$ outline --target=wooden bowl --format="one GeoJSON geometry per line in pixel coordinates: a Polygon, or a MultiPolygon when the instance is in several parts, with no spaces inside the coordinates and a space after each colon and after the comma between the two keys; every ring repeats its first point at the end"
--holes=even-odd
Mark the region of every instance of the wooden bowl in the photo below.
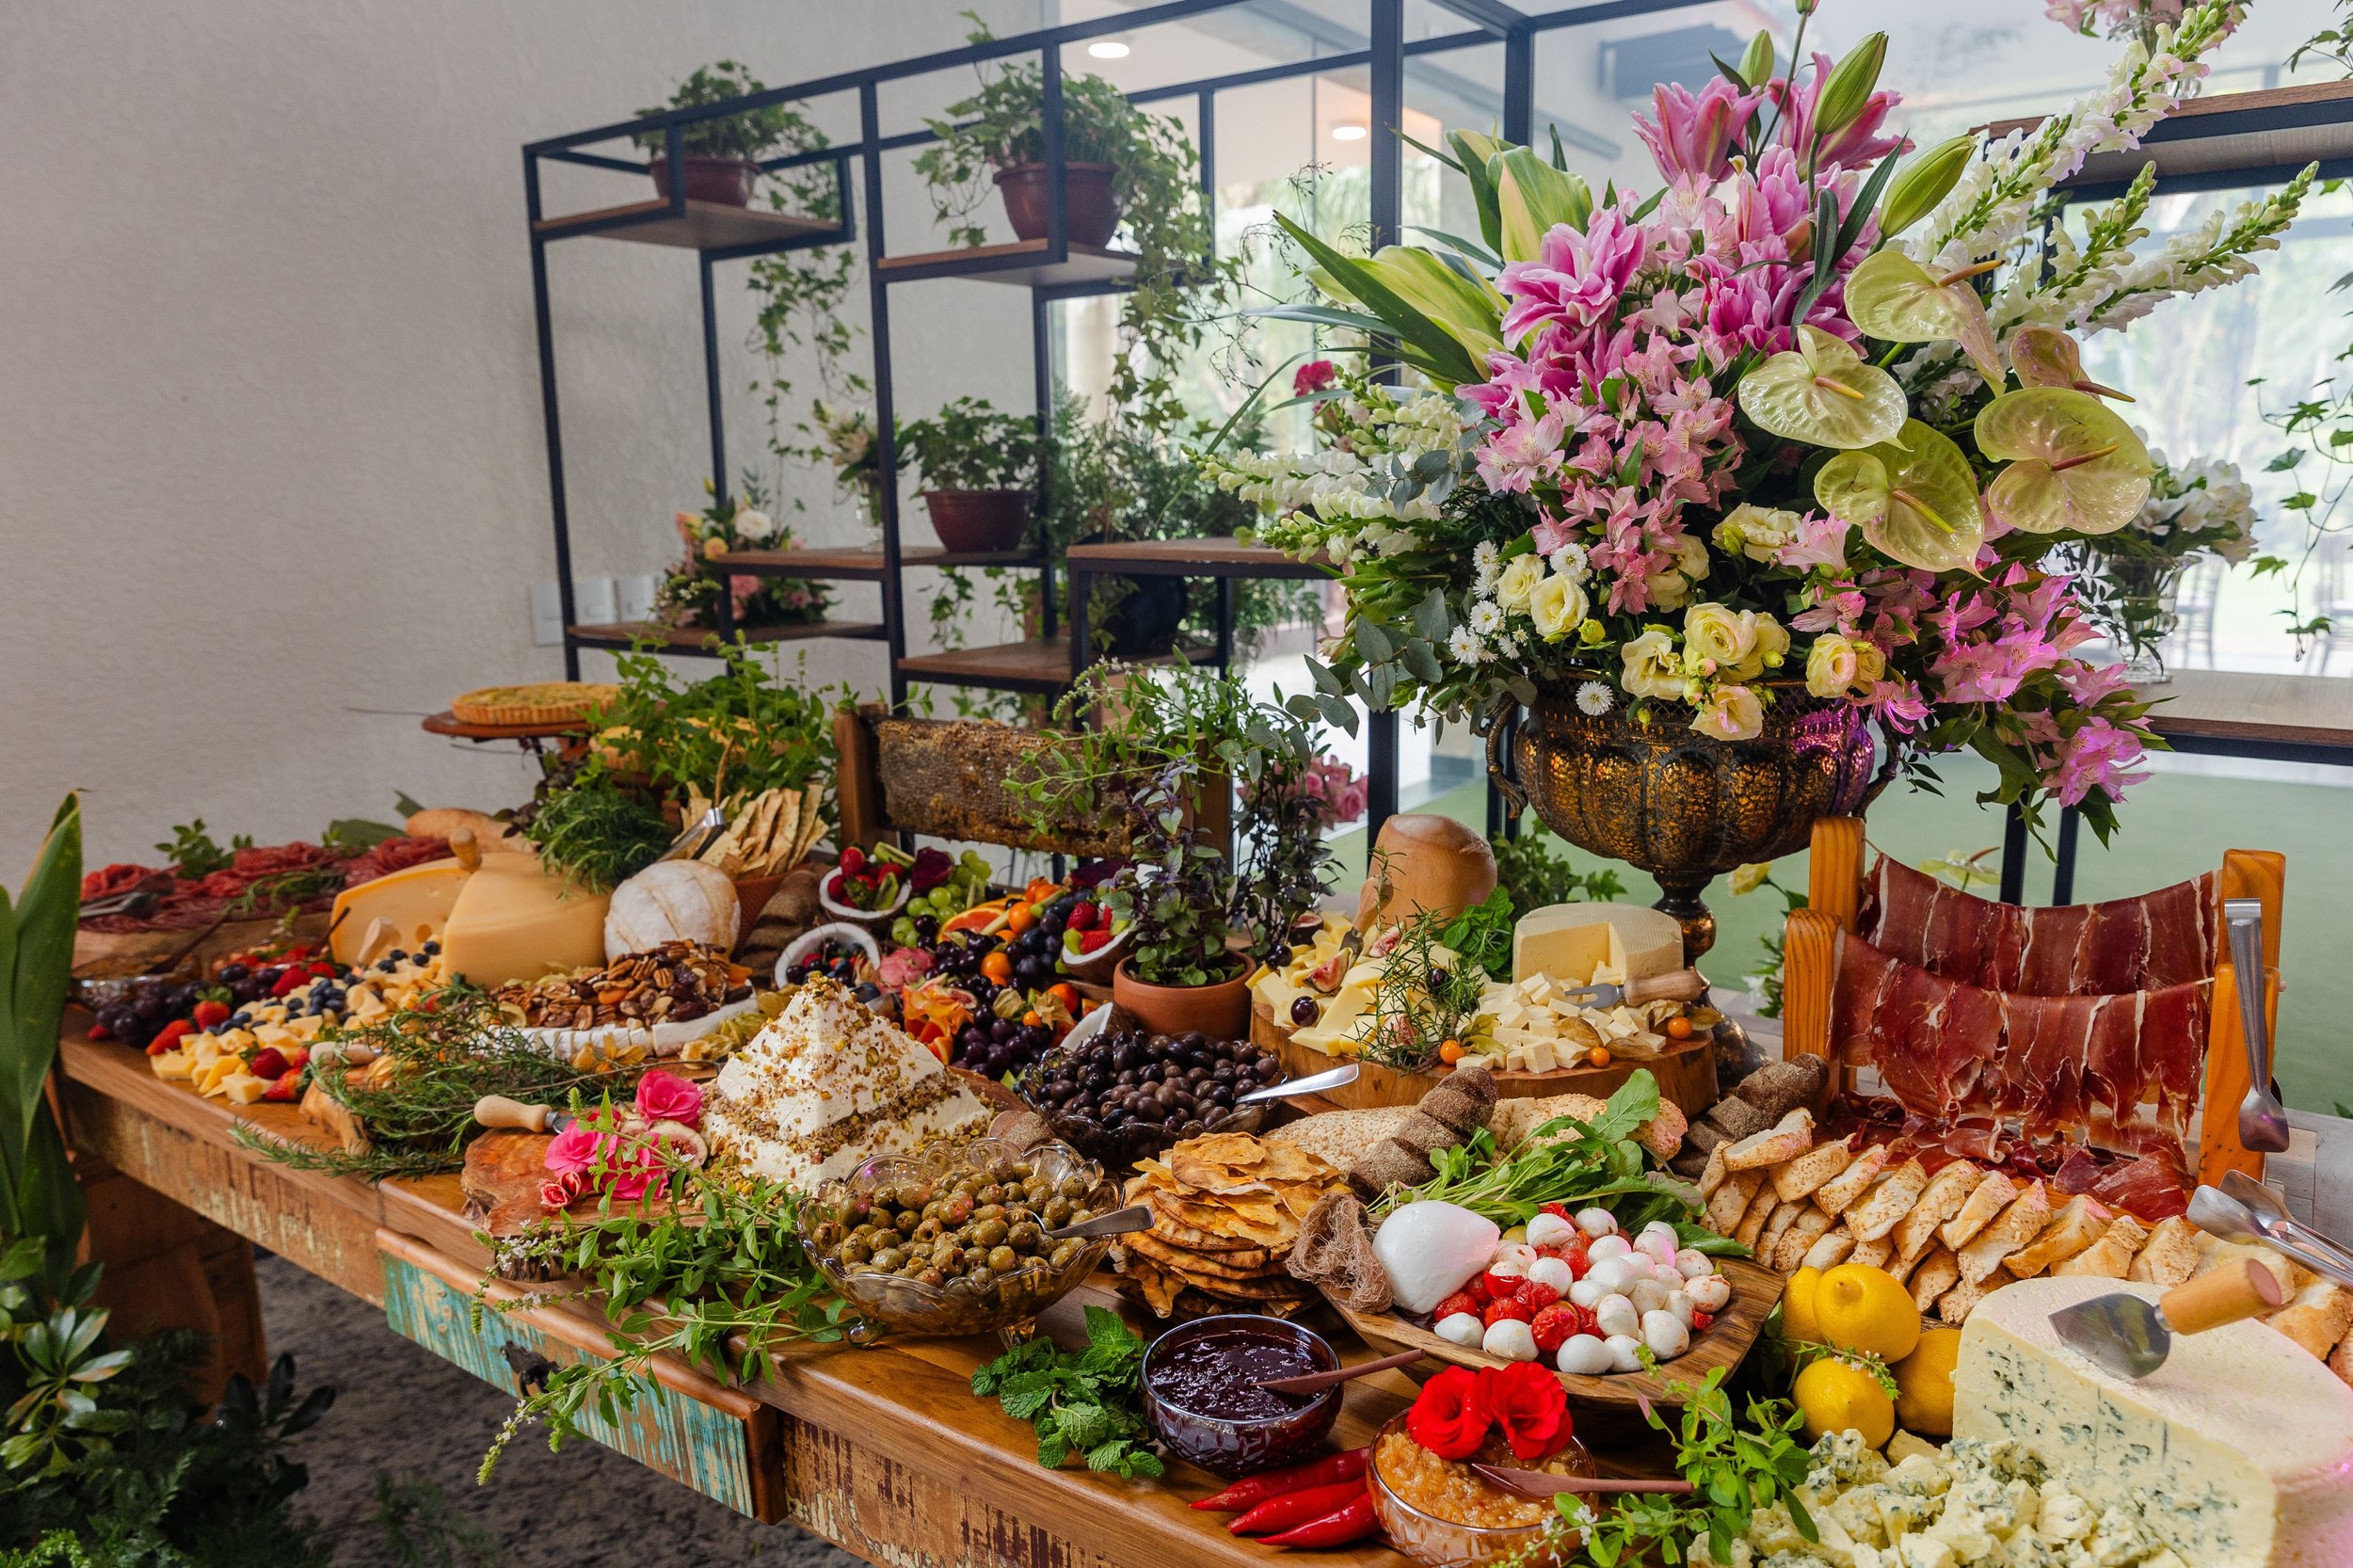
{"type": "MultiPolygon", "coordinates": [[[[1641,1412],[1640,1400],[1645,1399],[1663,1412],[1680,1408],[1683,1401],[1671,1388],[1676,1383],[1695,1384],[1714,1368],[1737,1368],[1753,1346],[1764,1321],[1781,1297],[1785,1280],[1780,1273],[1747,1259],[1725,1257],[1716,1261],[1733,1288],[1733,1296],[1706,1331],[1694,1336],[1690,1349],[1655,1372],[1641,1371],[1596,1376],[1555,1372],[1575,1401],[1577,1435],[1593,1447],[1624,1447],[1640,1441],[1652,1432],[1641,1412]]],[[[1510,1365],[1475,1348],[1458,1346],[1393,1313],[1359,1313],[1334,1301],[1334,1309],[1381,1355],[1418,1350],[1425,1359],[1403,1369],[1418,1382],[1451,1365],[1477,1368],[1510,1365]]]]}

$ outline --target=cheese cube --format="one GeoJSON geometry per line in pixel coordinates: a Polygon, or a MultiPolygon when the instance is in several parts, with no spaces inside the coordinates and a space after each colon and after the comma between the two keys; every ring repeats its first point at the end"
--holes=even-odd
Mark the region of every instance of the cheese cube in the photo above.
{"type": "Polygon", "coordinates": [[[185,1080],[190,1076],[191,1068],[186,1053],[181,1050],[168,1050],[149,1059],[152,1071],[159,1078],[170,1080],[185,1080]]]}
{"type": "Polygon", "coordinates": [[[198,1073],[194,1080],[195,1086],[201,1095],[214,1095],[228,1079],[244,1071],[243,1060],[235,1056],[224,1054],[198,1073]]]}
{"type": "Polygon", "coordinates": [[[248,1073],[238,1072],[225,1079],[218,1086],[218,1092],[232,1104],[250,1105],[259,1101],[270,1085],[267,1081],[248,1073]]]}

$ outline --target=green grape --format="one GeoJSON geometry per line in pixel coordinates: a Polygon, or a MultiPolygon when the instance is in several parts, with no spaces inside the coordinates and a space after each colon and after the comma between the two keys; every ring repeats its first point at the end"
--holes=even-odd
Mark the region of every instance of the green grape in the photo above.
{"type": "Polygon", "coordinates": [[[890,929],[891,942],[898,947],[912,947],[918,942],[918,934],[912,918],[903,916],[895,920],[890,929]]]}

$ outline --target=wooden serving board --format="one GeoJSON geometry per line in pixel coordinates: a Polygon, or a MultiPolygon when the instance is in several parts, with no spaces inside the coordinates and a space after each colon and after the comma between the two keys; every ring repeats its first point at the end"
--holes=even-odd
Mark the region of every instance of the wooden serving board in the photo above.
{"type": "MultiPolygon", "coordinates": [[[[1493,1074],[1500,1098],[1545,1097],[1576,1093],[1605,1099],[1639,1068],[1649,1068],[1657,1080],[1662,1097],[1696,1118],[1719,1098],[1713,1038],[1697,1034],[1654,1058],[1617,1057],[1608,1066],[1559,1069],[1545,1073],[1497,1071],[1493,1074]]],[[[1441,1080],[1443,1075],[1432,1072],[1401,1073],[1369,1061],[1360,1061],[1361,1073],[1354,1081],[1326,1093],[1333,1108],[1352,1110],[1415,1104],[1441,1080]]],[[[1276,1053],[1288,1076],[1299,1077],[1327,1069],[1342,1060],[1293,1043],[1291,1028],[1278,1024],[1265,1000],[1253,992],[1252,1043],[1276,1053]]]]}
{"type": "MultiPolygon", "coordinates": [[[[1670,1385],[1678,1383],[1695,1384],[1714,1368],[1736,1368],[1753,1347],[1764,1321],[1780,1300],[1785,1282],[1780,1273],[1749,1260],[1726,1257],[1716,1260],[1733,1288],[1732,1299],[1705,1332],[1695,1336],[1689,1350],[1654,1373],[1643,1371],[1599,1376],[1556,1373],[1575,1401],[1577,1437],[1599,1446],[1620,1447],[1639,1440],[1652,1431],[1641,1414],[1641,1399],[1664,1410],[1682,1405],[1670,1385]]],[[[1368,1344],[1383,1354],[1419,1350],[1426,1360],[1405,1368],[1417,1382],[1450,1365],[1477,1368],[1509,1365],[1479,1350],[1456,1345],[1393,1313],[1364,1314],[1333,1303],[1335,1308],[1368,1344]]]]}

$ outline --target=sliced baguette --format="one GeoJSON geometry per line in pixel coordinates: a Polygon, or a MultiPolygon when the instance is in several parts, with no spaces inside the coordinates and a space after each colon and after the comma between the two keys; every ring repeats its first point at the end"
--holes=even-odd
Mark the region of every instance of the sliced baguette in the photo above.
{"type": "Polygon", "coordinates": [[[2071,1195],[2029,1243],[2022,1247],[2005,1260],[2005,1267],[2019,1279],[2030,1278],[2086,1251],[2103,1237],[2109,1224],[2109,1211],[2086,1192],[2071,1195]]]}
{"type": "Polygon", "coordinates": [[[2153,1284],[2167,1290],[2193,1277],[2200,1271],[2199,1243],[2201,1234],[2182,1215],[2159,1221],[2134,1257],[2125,1276],[2128,1281],[2153,1284]]]}
{"type": "Polygon", "coordinates": [[[1875,1268],[1884,1268],[1893,1256],[1893,1243],[1884,1237],[1875,1240],[1868,1240],[1858,1237],[1847,1261],[1875,1268]]]}
{"type": "Polygon", "coordinates": [[[1833,1139],[1819,1144],[1773,1169],[1772,1179],[1777,1194],[1785,1202],[1795,1202],[1806,1197],[1848,1168],[1856,1158],[1844,1140],[1833,1139]]]}
{"type": "Polygon", "coordinates": [[[1830,1213],[1840,1214],[1867,1190],[1888,1166],[1892,1153],[1885,1144],[1867,1146],[1837,1176],[1825,1182],[1811,1194],[1811,1200],[1830,1213]]]}
{"type": "Polygon", "coordinates": [[[1938,1241],[1937,1228],[1958,1212],[1973,1190],[1982,1181],[1983,1171],[1964,1160],[1955,1160],[1936,1172],[1893,1232],[1897,1256],[1909,1259],[1919,1257],[1938,1241]]]}
{"type": "Polygon", "coordinates": [[[2349,1385],[2353,1385],[2353,1333],[2341,1340],[2328,1358],[2328,1366],[2339,1378],[2349,1385]]]}
{"type": "Polygon", "coordinates": [[[2130,1214],[2118,1213],[2105,1230],[2089,1249],[2052,1266],[2049,1272],[2053,1276],[2078,1276],[2123,1279],[2136,1256],[2151,1234],[2142,1223],[2130,1214]]]}
{"type": "Polygon", "coordinates": [[[1955,1249],[1961,1262],[1963,1283],[1974,1285],[1982,1284],[2012,1255],[2037,1237],[2050,1219],[2050,1207],[2045,1185],[2038,1179],[2025,1190],[1967,1244],[1955,1249]]]}
{"type": "Polygon", "coordinates": [[[1805,1152],[1813,1144],[1813,1119],[1810,1112],[1800,1107],[1769,1128],[1743,1138],[1724,1149],[1727,1168],[1736,1171],[1766,1168],[1781,1163],[1805,1152]]]}
{"type": "Polygon", "coordinates": [[[1969,1242],[2015,1199],[2019,1191],[2014,1182],[2003,1173],[1996,1171],[1988,1173],[1972,1191],[1954,1217],[1939,1227],[1939,1238],[1945,1245],[1957,1251],[1969,1242]]]}
{"type": "Polygon", "coordinates": [[[1774,1212],[1784,1207],[1768,1184],[1760,1182],[1752,1200],[1733,1234],[1733,1240],[1753,1249],[1774,1212]]]}
{"type": "Polygon", "coordinates": [[[2317,1357],[2325,1359],[2353,1326],[2353,1293],[2331,1282],[2316,1279],[2297,1293],[2284,1308],[2263,1320],[2317,1357]]]}
{"type": "MultiPolygon", "coordinates": [[[[1784,1238],[1793,1227],[1802,1213],[1819,1213],[1808,1203],[1781,1200],[1776,1192],[1776,1206],[1754,1242],[1754,1256],[1761,1261],[1774,1255],[1784,1238]]],[[[1763,1191],[1774,1191],[1769,1185],[1763,1191]]]]}
{"type": "Polygon", "coordinates": [[[1914,1158],[1893,1170],[1853,1204],[1841,1211],[1860,1241],[1874,1241],[1889,1237],[1927,1187],[1929,1178],[1922,1163],[1914,1158]]]}
{"type": "Polygon", "coordinates": [[[1703,1202],[1708,1200],[1722,1184],[1729,1172],[1726,1158],[1727,1143],[1720,1141],[1708,1152],[1706,1162],[1696,1182],[1697,1191],[1703,1202]]]}
{"type": "Polygon", "coordinates": [[[1834,1225],[1834,1218],[1810,1204],[1801,1202],[1791,1206],[1800,1211],[1787,1229],[1783,1232],[1771,1256],[1767,1260],[1770,1266],[1784,1272],[1792,1272],[1803,1266],[1803,1261],[1814,1247],[1834,1225]]]}
{"type": "Polygon", "coordinates": [[[1765,1185],[1765,1173],[1759,1170],[1730,1173],[1710,1197],[1704,1218],[1708,1228],[1720,1235],[1730,1236],[1738,1226],[1758,1189],[1765,1185]]]}
{"type": "Polygon", "coordinates": [[[1959,1283],[1961,1274],[1958,1258],[1952,1250],[1938,1243],[1921,1259],[1912,1272],[1910,1286],[1916,1308],[1925,1316],[1940,1297],[1959,1283]]]}
{"type": "Polygon", "coordinates": [[[2000,1276],[1984,1283],[1968,1281],[1965,1276],[1961,1282],[1953,1286],[1938,1298],[1935,1304],[1939,1319],[1948,1326],[1960,1326],[1977,1304],[2008,1279],[2000,1276]]]}
{"type": "Polygon", "coordinates": [[[1851,1253],[1855,1244],[1853,1235],[1843,1226],[1834,1226],[1815,1240],[1800,1260],[1800,1267],[1826,1271],[1845,1261],[1851,1253]]]}

